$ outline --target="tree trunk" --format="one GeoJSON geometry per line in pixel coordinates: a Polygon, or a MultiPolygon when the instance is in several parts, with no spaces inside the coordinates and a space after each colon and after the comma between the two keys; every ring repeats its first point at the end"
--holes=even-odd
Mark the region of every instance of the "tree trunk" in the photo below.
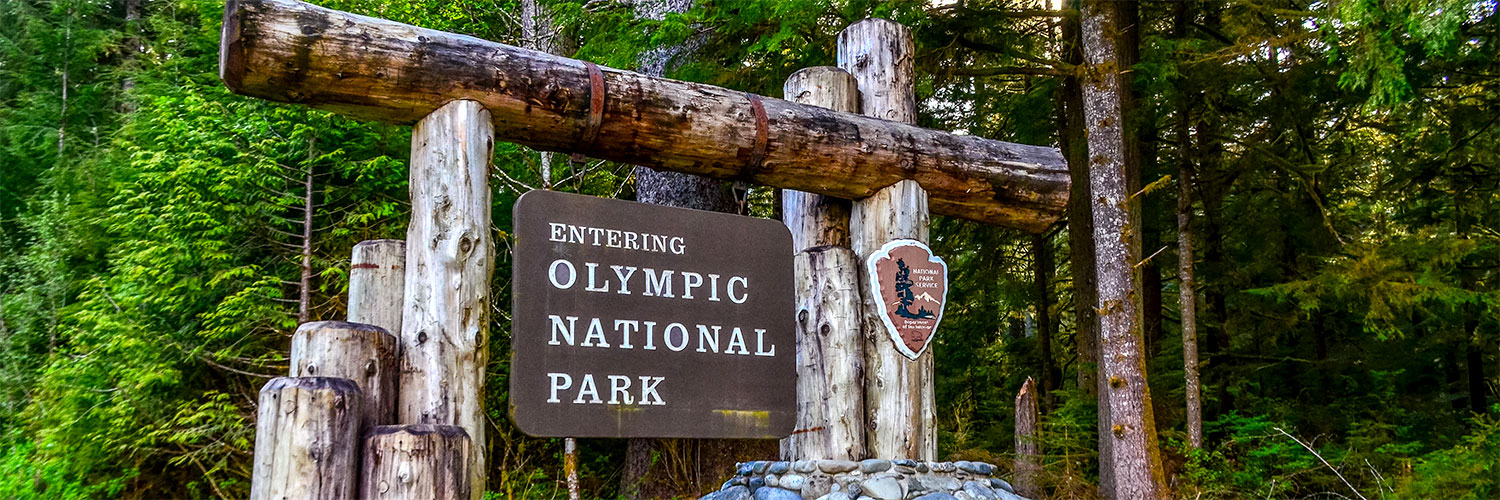
{"type": "Polygon", "coordinates": [[[405,290],[405,273],[406,245],[404,240],[384,239],[363,241],[355,245],[352,252],[349,276],[347,316],[349,322],[376,325],[395,335],[402,331],[403,302],[405,290]]]}
{"type": "Polygon", "coordinates": [[[1043,491],[1040,484],[1041,458],[1038,399],[1033,379],[1028,377],[1017,396],[1015,402],[1015,419],[1016,461],[1014,472],[1016,493],[1028,498],[1039,499],[1043,491]]]}
{"type": "MultiPolygon", "coordinates": [[[[1190,134],[1191,103],[1186,79],[1179,79],[1175,127],[1178,150],[1178,195],[1177,212],[1179,304],[1183,346],[1185,386],[1186,422],[1189,445],[1192,449],[1200,449],[1202,445],[1202,415],[1198,358],[1196,313],[1197,309],[1194,273],[1192,237],[1193,139],[1190,134]]],[[[1190,13],[1188,1],[1174,5],[1174,38],[1186,39],[1190,13]]]]}
{"type": "Polygon", "coordinates": [[[317,377],[281,377],[269,381],[259,393],[250,500],[306,499],[311,500],[352,500],[356,496],[360,417],[363,401],[361,391],[353,381],[341,378],[317,377]]]}
{"type": "Polygon", "coordinates": [[[475,451],[470,438],[462,427],[448,425],[410,424],[380,426],[369,431],[365,440],[360,498],[367,500],[423,500],[472,498],[475,487],[471,481],[473,475],[469,469],[475,451]]]}
{"type": "Polygon", "coordinates": [[[1053,357],[1052,341],[1053,331],[1050,312],[1051,298],[1050,282],[1053,264],[1050,237],[1044,233],[1032,235],[1031,247],[1033,258],[1033,294],[1036,310],[1038,355],[1040,363],[1039,370],[1042,382],[1034,395],[1049,409],[1052,405],[1052,391],[1057,389],[1060,376],[1053,357]]]}
{"type": "MultiPolygon", "coordinates": [[[[471,38],[343,13],[289,0],[235,0],[227,6],[220,73],[230,90],[246,95],[328,109],[353,116],[407,124],[455,98],[479,101],[491,112],[497,138],[544,150],[581,153],[592,157],[729,180],[742,180],[850,199],[864,198],[898,181],[912,178],[933,194],[932,209],[938,213],[1032,231],[1048,228],[1066,206],[1068,183],[1061,156],[1051,148],[1013,144],[832,111],[705,85],[599,68],[602,85],[600,113],[594,115],[591,70],[582,62],[471,38]],[[589,123],[599,124],[590,141],[582,141],[589,123]]],[[[706,183],[691,193],[729,197],[718,183],[706,183]]],[[[651,193],[659,182],[648,172],[636,185],[651,193]]]]}
{"type": "MultiPolygon", "coordinates": [[[[775,440],[683,440],[670,442],[653,439],[631,439],[628,444],[625,470],[621,480],[621,493],[629,499],[698,496],[719,485],[711,479],[728,473],[737,461],[771,459],[779,453],[779,442],[775,440]],[[665,469],[672,465],[660,460],[653,462],[653,455],[669,446],[676,446],[686,452],[682,456],[694,464],[690,468],[693,472],[686,484],[665,482],[665,469]],[[685,486],[689,491],[678,491],[677,486],[685,486]],[[712,478],[700,477],[705,470],[712,478]]],[[[685,173],[658,170],[638,165],[634,170],[637,202],[734,214],[738,208],[732,188],[727,182],[685,173]]],[[[661,78],[678,57],[691,53],[692,46],[685,46],[667,47],[647,52],[640,61],[642,74],[661,78]]],[[[693,0],[647,0],[637,4],[637,16],[659,20],[669,13],[684,13],[692,8],[693,0]]]]}
{"type": "Polygon", "coordinates": [[[1085,117],[1088,133],[1095,247],[1099,295],[1095,306],[1100,319],[1100,412],[1110,428],[1100,436],[1101,452],[1107,445],[1112,484],[1102,485],[1107,499],[1168,499],[1156,441],[1157,437],[1147,382],[1142,333],[1139,277],[1135,269],[1140,257],[1138,220],[1133,213],[1138,202],[1129,189],[1128,150],[1122,105],[1131,88],[1125,76],[1118,45],[1126,31],[1123,1],[1085,0],[1081,18],[1085,59],[1085,117]]]}
{"type": "MultiPolygon", "coordinates": [[[[798,412],[794,434],[782,440],[782,460],[807,460],[812,459],[857,460],[863,457],[865,441],[864,428],[863,348],[858,277],[859,263],[855,254],[848,248],[850,201],[787,189],[783,193],[783,218],[792,232],[798,317],[797,348],[798,412]]],[[[795,102],[844,111],[859,109],[857,82],[851,74],[836,67],[814,67],[797,71],[786,81],[784,95],[795,102]]]]}
{"type": "MultiPolygon", "coordinates": [[[[936,442],[933,361],[935,354],[930,350],[913,362],[898,352],[878,315],[875,293],[866,273],[860,272],[863,301],[864,375],[865,382],[866,456],[880,458],[936,459],[936,442]]],[[[915,54],[911,33],[902,25],[882,19],[865,19],[846,28],[838,36],[837,64],[854,75],[859,85],[863,114],[883,119],[911,124],[916,119],[913,58],[915,54]]],[[[905,238],[926,242],[929,238],[928,195],[916,181],[902,180],[852,204],[850,224],[852,248],[862,263],[888,241],[905,238]]]]}
{"type": "Polygon", "coordinates": [[[485,370],[488,359],[490,292],[494,252],[491,231],[491,192],[488,185],[493,149],[492,119],[482,105],[473,101],[453,101],[419,122],[413,131],[410,182],[412,208],[407,247],[399,409],[399,422],[462,426],[475,444],[469,468],[476,500],[485,488],[486,419],[483,408],[485,370]]]}
{"type": "MultiPolygon", "coordinates": [[[[1096,371],[1098,329],[1094,305],[1096,301],[1095,266],[1092,216],[1089,203],[1090,191],[1081,83],[1077,75],[1069,74],[1062,79],[1057,104],[1057,116],[1060,146],[1067,163],[1071,180],[1070,202],[1067,208],[1069,241],[1069,262],[1073,283],[1075,326],[1074,340],[1077,353],[1077,388],[1085,395],[1093,396],[1097,392],[1096,371]]],[[[1061,23],[1061,37],[1065,62],[1072,65],[1082,65],[1081,36],[1079,22],[1076,17],[1063,17],[1061,23]]]]}
{"type": "Polygon", "coordinates": [[[302,324],[293,336],[290,351],[290,377],[334,377],[348,379],[356,383],[363,395],[364,409],[360,412],[361,432],[396,422],[398,362],[398,339],[383,328],[373,325],[334,321],[323,321],[302,324]]]}
{"type": "MultiPolygon", "coordinates": [[[[538,0],[522,0],[520,17],[522,33],[522,47],[550,54],[562,56],[570,55],[575,49],[570,41],[563,36],[554,22],[554,15],[546,5],[538,5],[538,0]]],[[[542,189],[551,189],[553,174],[552,167],[559,157],[555,152],[539,151],[538,171],[542,189]]]]}
{"type": "Polygon", "coordinates": [[[298,311],[298,323],[306,323],[311,321],[311,284],[313,273],[312,266],[313,228],[315,172],[314,161],[316,157],[316,133],[308,138],[307,153],[304,168],[302,207],[302,232],[300,236],[300,265],[298,311]]]}

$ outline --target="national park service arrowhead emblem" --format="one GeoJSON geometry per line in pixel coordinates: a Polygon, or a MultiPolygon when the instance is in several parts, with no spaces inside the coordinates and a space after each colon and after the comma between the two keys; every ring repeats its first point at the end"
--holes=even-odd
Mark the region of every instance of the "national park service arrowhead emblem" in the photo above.
{"type": "Polygon", "coordinates": [[[948,286],[946,262],[933,255],[928,245],[916,240],[902,239],[890,241],[868,258],[866,264],[870,284],[874,288],[878,314],[899,351],[912,360],[917,359],[929,345],[941,320],[948,286]]]}

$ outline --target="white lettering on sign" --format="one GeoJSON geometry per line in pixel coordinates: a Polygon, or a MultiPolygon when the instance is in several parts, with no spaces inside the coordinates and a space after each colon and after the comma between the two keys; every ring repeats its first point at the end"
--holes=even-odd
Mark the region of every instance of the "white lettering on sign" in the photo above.
{"type": "MultiPolygon", "coordinates": [[[[657,387],[666,377],[640,376],[634,379],[625,375],[606,375],[609,385],[607,401],[601,398],[594,374],[586,374],[581,375],[581,382],[572,403],[576,404],[641,405],[667,405],[657,391],[657,387]],[[637,396],[631,392],[639,381],[637,396]]],[[[550,389],[547,403],[560,403],[564,400],[559,398],[559,392],[565,396],[572,387],[574,379],[569,373],[548,373],[550,389]]]]}
{"type": "MultiPolygon", "coordinates": [[[[583,290],[598,293],[611,293],[692,300],[700,297],[712,302],[721,302],[721,294],[735,304],[743,304],[749,300],[750,281],[745,276],[731,276],[725,281],[720,274],[707,274],[707,296],[695,295],[694,291],[704,288],[704,274],[689,271],[663,270],[617,265],[608,266],[611,272],[601,271],[599,263],[583,262],[587,283],[583,290]],[[679,297],[673,296],[674,283],[680,283],[683,294],[679,297]]],[[[565,290],[573,288],[577,281],[577,269],[574,264],[566,259],[556,259],[549,268],[549,282],[555,288],[565,290]]]]}
{"type": "Polygon", "coordinates": [[[586,227],[563,223],[551,222],[549,226],[549,241],[553,242],[608,247],[636,251],[682,255],[686,252],[685,240],[681,237],[637,232],[617,229],[586,227]]]}

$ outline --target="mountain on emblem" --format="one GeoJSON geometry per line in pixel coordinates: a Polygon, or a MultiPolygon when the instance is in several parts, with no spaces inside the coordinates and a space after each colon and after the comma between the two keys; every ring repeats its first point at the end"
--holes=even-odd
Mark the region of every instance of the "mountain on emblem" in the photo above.
{"type": "Polygon", "coordinates": [[[926,245],[916,240],[894,240],[886,244],[867,259],[866,266],[877,297],[878,312],[898,351],[910,359],[916,360],[927,348],[941,320],[947,289],[947,267],[942,259],[933,255],[926,245]]]}

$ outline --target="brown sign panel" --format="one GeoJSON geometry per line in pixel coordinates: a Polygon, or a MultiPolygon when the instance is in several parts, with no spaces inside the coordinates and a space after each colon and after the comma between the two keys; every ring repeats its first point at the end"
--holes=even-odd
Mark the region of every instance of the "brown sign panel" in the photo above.
{"type": "Polygon", "coordinates": [[[782,224],[769,220],[546,191],[532,191],[522,196],[515,207],[514,288],[510,401],[512,418],[520,429],[535,437],[777,438],[789,435],[795,422],[795,314],[790,233],[782,224]]]}
{"type": "Polygon", "coordinates": [[[940,258],[933,255],[929,247],[919,240],[892,240],[868,258],[866,266],[876,293],[878,314],[899,351],[910,359],[916,360],[930,344],[942,317],[948,285],[946,263],[940,258]]]}

